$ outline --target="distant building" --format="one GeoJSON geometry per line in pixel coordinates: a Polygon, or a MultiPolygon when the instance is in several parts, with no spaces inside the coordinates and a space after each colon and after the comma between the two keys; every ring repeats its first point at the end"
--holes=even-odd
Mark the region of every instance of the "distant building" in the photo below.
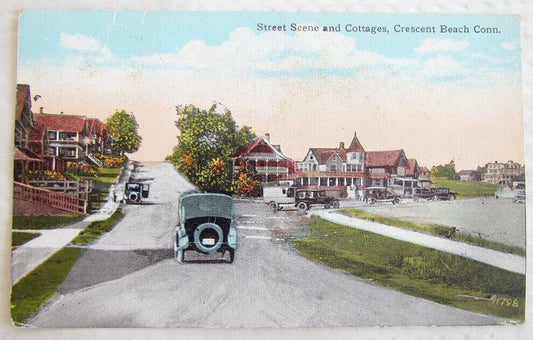
{"type": "Polygon", "coordinates": [[[480,179],[480,173],[476,170],[460,170],[458,174],[460,178],[461,181],[479,181],[480,179]]]}
{"type": "MultiPolygon", "coordinates": [[[[365,172],[366,156],[365,150],[354,132],[354,136],[347,149],[344,143],[340,142],[338,148],[310,148],[303,161],[298,163],[297,162],[298,174],[297,184],[303,186],[337,187],[345,193],[348,186],[353,190],[364,185],[366,176],[365,172]]],[[[340,194],[341,197],[346,194],[340,194]]]]}
{"type": "Polygon", "coordinates": [[[286,181],[292,181],[295,176],[295,162],[283,153],[279,145],[270,144],[270,135],[267,134],[263,137],[258,137],[252,142],[240,148],[236,153],[233,159],[233,174],[236,175],[243,164],[248,164],[255,168],[262,183],[286,181]]]}
{"type": "Polygon", "coordinates": [[[406,177],[409,164],[408,160],[402,148],[401,150],[381,151],[366,152],[367,161],[366,164],[371,182],[371,186],[387,186],[393,177],[406,177]]]}
{"type": "Polygon", "coordinates": [[[510,160],[505,163],[493,162],[495,163],[488,163],[485,165],[486,171],[483,180],[490,183],[498,185],[504,185],[512,187],[514,179],[525,173],[525,167],[521,165],[510,160]]]}

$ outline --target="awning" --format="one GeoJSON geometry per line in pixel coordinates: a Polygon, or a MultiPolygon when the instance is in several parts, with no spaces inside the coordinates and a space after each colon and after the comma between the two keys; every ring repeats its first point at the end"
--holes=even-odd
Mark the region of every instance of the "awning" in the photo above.
{"type": "Polygon", "coordinates": [[[32,161],[41,162],[43,161],[38,155],[27,149],[23,148],[15,147],[14,158],[15,161],[32,161]]]}

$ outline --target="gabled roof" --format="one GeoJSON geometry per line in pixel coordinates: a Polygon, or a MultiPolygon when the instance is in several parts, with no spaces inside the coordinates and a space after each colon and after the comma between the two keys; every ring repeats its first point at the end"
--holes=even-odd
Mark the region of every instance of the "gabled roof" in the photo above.
{"type": "Polygon", "coordinates": [[[421,174],[429,174],[430,172],[428,168],[424,166],[421,166],[420,168],[419,166],[419,170],[421,174]]]}
{"type": "Polygon", "coordinates": [[[366,153],[366,167],[396,167],[399,163],[402,158],[406,159],[405,152],[404,154],[403,148],[399,150],[383,151],[372,151],[366,153]]]}
{"type": "Polygon", "coordinates": [[[280,146],[271,144],[266,138],[262,137],[257,137],[254,141],[238,149],[234,156],[236,158],[240,158],[245,156],[253,152],[253,151],[257,152],[259,149],[259,153],[274,153],[278,157],[284,159],[291,159],[283,153],[280,146]],[[266,146],[268,152],[264,152],[266,146]],[[260,150],[262,146],[264,150],[260,150]]]}
{"type": "Polygon", "coordinates": [[[28,109],[31,115],[31,101],[30,86],[26,84],[17,84],[16,101],[16,116],[15,114],[16,121],[20,121],[22,119],[22,115],[26,101],[30,103],[30,107],[28,107],[28,109]]]}
{"type": "Polygon", "coordinates": [[[19,161],[42,161],[42,160],[39,156],[28,149],[24,148],[15,147],[14,156],[14,160],[19,161]]]}
{"type": "Polygon", "coordinates": [[[416,170],[420,171],[418,165],[417,160],[415,159],[409,159],[408,158],[407,163],[406,175],[415,175],[416,170]]]}
{"type": "Polygon", "coordinates": [[[60,131],[67,132],[76,132],[81,133],[85,128],[85,124],[86,118],[83,116],[67,115],[41,114],[37,114],[34,116],[37,123],[43,124],[50,130],[60,131]]]}
{"type": "Polygon", "coordinates": [[[336,148],[311,148],[310,151],[314,156],[320,165],[321,164],[326,164],[330,159],[336,155],[337,155],[344,161],[346,161],[346,151],[342,149],[336,148]]]}
{"type": "Polygon", "coordinates": [[[351,143],[347,150],[349,152],[362,152],[364,153],[365,151],[362,145],[358,139],[355,132],[351,143]]]}

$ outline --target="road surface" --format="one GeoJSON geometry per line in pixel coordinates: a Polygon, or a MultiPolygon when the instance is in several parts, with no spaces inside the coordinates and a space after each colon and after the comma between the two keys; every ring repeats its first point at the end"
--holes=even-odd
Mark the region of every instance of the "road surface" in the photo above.
{"type": "Polygon", "coordinates": [[[172,236],[177,220],[176,206],[180,193],[193,187],[167,163],[144,163],[132,173],[137,179],[151,184],[150,197],[146,204],[124,206],[125,217],[113,230],[87,249],[56,294],[27,324],[36,327],[204,327],[208,328],[247,327],[326,327],[404,325],[484,325],[504,322],[498,318],[476,314],[417,298],[382,287],[368,281],[307,260],[280,237],[288,229],[300,224],[303,217],[296,211],[283,212],[273,217],[264,204],[247,200],[236,200],[236,215],[240,230],[241,248],[237,250],[234,263],[230,264],[205,261],[192,263],[200,257],[187,253],[191,262],[180,265],[173,259],[172,236]]]}

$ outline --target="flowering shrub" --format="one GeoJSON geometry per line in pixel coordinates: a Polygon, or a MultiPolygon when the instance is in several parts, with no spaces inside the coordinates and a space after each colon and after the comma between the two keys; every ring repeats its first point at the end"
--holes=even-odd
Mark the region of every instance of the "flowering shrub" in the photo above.
{"type": "Polygon", "coordinates": [[[123,165],[127,158],[126,156],[111,156],[99,154],[94,155],[101,161],[102,161],[104,167],[107,168],[112,168],[119,167],[123,166],[123,165]]]}
{"type": "Polygon", "coordinates": [[[94,177],[98,174],[97,169],[91,166],[86,163],[80,162],[68,162],[67,165],[67,173],[68,173],[75,176],[87,176],[94,177]]]}
{"type": "Polygon", "coordinates": [[[47,170],[30,170],[25,172],[25,178],[30,181],[66,181],[67,179],[63,174],[57,171],[47,170]]]}

